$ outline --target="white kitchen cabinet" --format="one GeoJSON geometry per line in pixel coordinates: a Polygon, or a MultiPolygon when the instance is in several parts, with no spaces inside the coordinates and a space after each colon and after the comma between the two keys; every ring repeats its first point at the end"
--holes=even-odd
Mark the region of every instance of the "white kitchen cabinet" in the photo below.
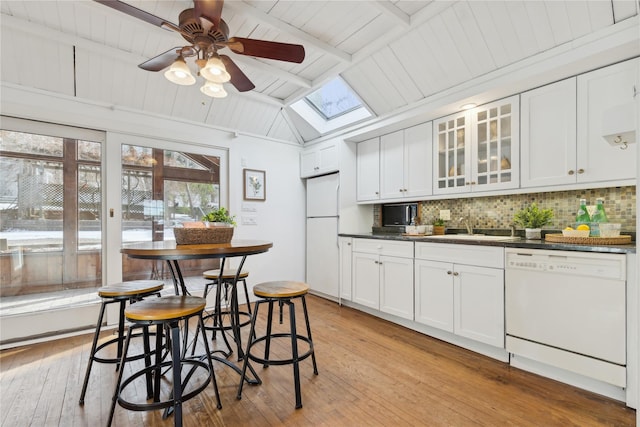
{"type": "Polygon", "coordinates": [[[519,183],[519,100],[518,95],[508,98],[434,121],[434,155],[433,159],[434,179],[434,194],[446,194],[518,188],[519,183]]]}
{"type": "Polygon", "coordinates": [[[373,239],[353,239],[352,254],[352,269],[353,301],[362,305],[413,321],[413,243],[409,242],[386,241],[373,239]]]}
{"type": "Polygon", "coordinates": [[[634,109],[634,95],[640,86],[638,79],[640,59],[637,58],[620,63],[577,76],[577,139],[579,143],[577,154],[577,183],[583,183],[636,179],[636,172],[637,144],[631,144],[625,149],[610,145],[603,137],[604,133],[603,124],[605,120],[611,120],[610,112],[612,108],[634,109]]]}
{"type": "Polygon", "coordinates": [[[339,237],[339,244],[340,262],[339,267],[339,283],[340,289],[339,293],[340,299],[348,301],[352,300],[352,237],[339,237]]]}
{"type": "Polygon", "coordinates": [[[497,347],[504,348],[504,275],[503,248],[466,245],[442,245],[417,242],[416,247],[415,272],[415,321],[436,328],[497,347]]]}
{"type": "Polygon", "coordinates": [[[432,123],[428,122],[413,127],[382,136],[380,140],[380,198],[386,200],[390,199],[413,198],[427,196],[432,193],[432,173],[431,169],[432,143],[432,123]]]}
{"type": "Polygon", "coordinates": [[[576,78],[573,77],[523,93],[521,99],[521,188],[550,186],[575,183],[577,178],[576,161],[577,144],[576,133],[576,78]]]}
{"type": "Polygon", "coordinates": [[[339,169],[339,148],[337,142],[333,141],[330,141],[304,150],[301,154],[300,160],[301,164],[301,177],[306,178],[325,174],[338,171],[339,169]]]}
{"type": "Polygon", "coordinates": [[[380,142],[378,137],[366,141],[360,142],[357,146],[356,166],[357,180],[356,184],[357,188],[357,201],[366,201],[379,200],[380,196],[380,142]]]}

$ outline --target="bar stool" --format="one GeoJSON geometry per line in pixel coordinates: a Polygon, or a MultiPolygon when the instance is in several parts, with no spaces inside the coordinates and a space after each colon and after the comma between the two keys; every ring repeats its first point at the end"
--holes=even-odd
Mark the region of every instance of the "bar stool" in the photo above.
{"type": "MultiPolygon", "coordinates": [[[[299,362],[311,356],[313,364],[314,375],[318,374],[307,309],[305,297],[310,287],[305,283],[290,281],[276,281],[261,283],[254,286],[253,291],[256,296],[260,298],[256,301],[251,324],[250,338],[244,356],[243,369],[236,399],[241,399],[244,380],[249,359],[262,364],[265,369],[270,365],[278,365],[293,364],[294,381],[296,402],[296,410],[302,407],[299,372],[299,362]],[[280,309],[280,323],[282,323],[282,308],[284,304],[288,306],[290,325],[289,333],[272,333],[273,304],[277,302],[280,309]],[[273,338],[289,338],[293,357],[289,359],[270,359],[270,345],[273,338]],[[266,335],[255,338],[255,329],[259,308],[262,303],[268,303],[268,309],[266,335]],[[293,300],[301,299],[305,321],[307,336],[298,334],[296,329],[295,306],[293,300]],[[252,347],[264,341],[265,345],[264,358],[259,357],[251,353],[252,347]],[[301,355],[298,351],[298,340],[308,343],[309,349],[301,355]]],[[[262,382],[258,379],[258,385],[262,382]]]]}
{"type": "MultiPolygon", "coordinates": [[[[101,307],[93,339],[92,345],[80,398],[78,404],[83,405],[93,362],[116,364],[116,370],[119,368],[121,359],[124,340],[125,314],[125,310],[126,302],[134,303],[141,300],[147,296],[154,295],[160,296],[160,292],[164,286],[163,282],[155,280],[137,280],[108,285],[97,289],[98,294],[101,298],[101,307]],[[106,306],[113,303],[119,303],[119,313],[118,336],[103,343],[97,346],[106,306]],[[117,342],[117,357],[113,358],[104,358],[97,355],[102,349],[117,342]]],[[[149,357],[151,352],[148,349],[148,336],[145,336],[145,353],[129,356],[128,361],[136,360],[145,357],[149,357]]]]}
{"type": "Polygon", "coordinates": [[[213,382],[218,409],[222,409],[217,383],[207,339],[203,327],[203,311],[207,301],[203,298],[191,296],[172,296],[146,300],[129,306],[125,311],[125,318],[131,322],[125,342],[121,368],[118,375],[107,426],[111,425],[117,403],[126,409],[138,411],[144,411],[160,409],[173,410],[174,426],[182,426],[182,404],[204,390],[209,383],[213,382]],[[122,381],[130,340],[135,329],[148,327],[156,324],[156,337],[155,364],[146,366],[122,381]],[[183,343],[188,340],[188,324],[191,317],[197,317],[206,354],[189,357],[181,353],[180,321],[184,322],[183,343]],[[133,402],[123,397],[124,389],[142,375],[154,374],[153,402],[133,402]],[[169,366],[172,374],[171,395],[164,400],[160,400],[161,379],[162,369],[169,366]],[[207,371],[207,378],[187,393],[183,393],[185,387],[199,367],[207,371]],[[162,331],[168,327],[170,334],[168,338],[171,342],[171,360],[164,361],[161,353],[162,345],[162,331]],[[186,373],[183,381],[182,373],[184,369],[186,373]],[[191,368],[186,370],[186,365],[191,368]]]}
{"type": "Polygon", "coordinates": [[[214,270],[208,270],[203,273],[204,278],[212,281],[205,284],[203,296],[205,299],[210,291],[211,287],[216,286],[215,303],[214,311],[210,314],[204,316],[205,323],[208,319],[213,319],[213,326],[205,326],[206,329],[212,331],[212,340],[216,340],[217,331],[221,332],[225,343],[229,351],[223,352],[226,358],[232,353],[230,344],[224,332],[233,329],[234,337],[238,341],[237,332],[234,328],[239,328],[250,324],[252,314],[246,280],[249,274],[249,271],[241,271],[236,280],[243,283],[244,290],[247,307],[247,312],[240,312],[238,307],[237,294],[237,289],[234,285],[237,272],[232,269],[224,269],[221,276],[219,268],[214,270]],[[231,324],[223,325],[223,319],[225,315],[234,316],[231,320],[231,324]],[[228,302],[226,311],[222,309],[223,292],[224,290],[224,300],[228,302]],[[240,323],[240,316],[245,316],[247,319],[240,323]],[[231,301],[229,301],[229,290],[231,290],[231,301]]]}

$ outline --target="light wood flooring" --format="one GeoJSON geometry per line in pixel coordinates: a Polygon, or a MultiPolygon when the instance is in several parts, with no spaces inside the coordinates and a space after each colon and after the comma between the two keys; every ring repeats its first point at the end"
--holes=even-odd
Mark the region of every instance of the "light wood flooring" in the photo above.
{"type": "MultiPolygon", "coordinates": [[[[319,372],[318,376],[313,375],[310,357],[301,363],[303,409],[295,410],[291,366],[255,367],[264,382],[258,386],[245,386],[242,400],[235,399],[239,376],[229,368],[217,362],[216,371],[223,407],[217,410],[212,386],[184,404],[184,425],[189,426],[410,426],[635,426],[635,411],[616,401],[528,373],[491,359],[314,296],[309,296],[308,301],[319,372]]],[[[4,427],[27,426],[105,426],[116,376],[113,365],[95,364],[84,406],[77,404],[91,344],[91,334],[0,351],[0,425],[4,427]]],[[[132,412],[117,406],[113,426],[173,426],[173,418],[163,420],[161,412],[132,412]]],[[[277,344],[275,351],[282,352],[284,346],[277,344]]],[[[258,318],[263,321],[265,311],[258,318]]],[[[301,327],[302,316],[297,317],[301,327]]]]}

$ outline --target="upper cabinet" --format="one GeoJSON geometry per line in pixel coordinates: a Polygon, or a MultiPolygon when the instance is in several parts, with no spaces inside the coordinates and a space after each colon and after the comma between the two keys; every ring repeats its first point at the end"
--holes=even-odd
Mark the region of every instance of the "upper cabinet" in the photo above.
{"type": "Polygon", "coordinates": [[[300,162],[301,166],[301,178],[306,178],[325,174],[338,171],[339,169],[339,148],[337,142],[333,141],[316,145],[304,150],[301,154],[300,162]]]}
{"type": "Polygon", "coordinates": [[[577,138],[578,142],[577,161],[577,182],[593,182],[635,179],[636,173],[637,144],[632,144],[625,148],[610,145],[602,136],[610,131],[603,124],[610,125],[617,110],[634,109],[634,93],[639,89],[638,78],[638,70],[640,59],[636,59],[627,61],[584,74],[577,77],[577,138]]]}
{"type": "MultiPolygon", "coordinates": [[[[638,60],[634,59],[525,92],[521,96],[521,114],[522,126],[521,187],[526,188],[606,182],[617,185],[620,181],[636,179],[636,143],[625,147],[610,145],[602,136],[611,130],[612,119],[611,114],[617,108],[635,108],[633,104],[634,86],[637,87],[638,60]]],[[[623,131],[627,129],[613,129],[613,131],[623,131]]]]}
{"type": "Polygon", "coordinates": [[[366,141],[362,142],[357,145],[356,167],[357,171],[357,201],[368,201],[379,200],[380,196],[380,138],[376,137],[366,141]]]}
{"type": "Polygon", "coordinates": [[[431,155],[432,151],[432,123],[428,122],[380,137],[380,198],[384,200],[421,197],[430,195],[432,191],[431,155]]]}
{"type": "Polygon", "coordinates": [[[446,194],[516,188],[519,184],[519,125],[518,118],[519,106],[518,95],[434,121],[434,194],[446,194]]]}
{"type": "Polygon", "coordinates": [[[576,182],[576,79],[575,77],[526,92],[521,95],[521,187],[536,187],[567,184],[572,184],[576,182]]]}

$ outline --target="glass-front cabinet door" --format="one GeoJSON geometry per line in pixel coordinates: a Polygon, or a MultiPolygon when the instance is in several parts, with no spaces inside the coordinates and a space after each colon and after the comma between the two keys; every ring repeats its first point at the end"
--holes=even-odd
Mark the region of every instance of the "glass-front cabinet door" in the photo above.
{"type": "Polygon", "coordinates": [[[519,160],[518,95],[434,121],[434,137],[435,141],[434,166],[435,177],[434,194],[446,194],[495,190],[499,189],[516,188],[519,184],[519,160]]]}
{"type": "Polygon", "coordinates": [[[472,110],[472,118],[474,134],[474,158],[471,183],[473,191],[481,191],[508,188],[514,188],[518,186],[518,150],[519,146],[518,111],[519,104],[517,96],[482,106],[472,110]]]}
{"type": "Polygon", "coordinates": [[[434,121],[435,145],[434,167],[435,175],[434,194],[445,194],[470,191],[466,188],[469,162],[465,161],[469,158],[469,116],[467,112],[463,112],[434,121]]]}

